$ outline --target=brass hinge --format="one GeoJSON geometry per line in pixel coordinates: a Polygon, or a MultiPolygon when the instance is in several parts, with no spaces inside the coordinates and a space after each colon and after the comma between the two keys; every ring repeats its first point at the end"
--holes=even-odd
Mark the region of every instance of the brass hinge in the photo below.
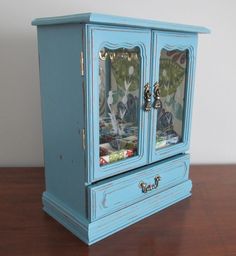
{"type": "Polygon", "coordinates": [[[84,56],[83,51],[81,51],[80,56],[80,64],[81,72],[81,76],[84,76],[84,56]]]}
{"type": "Polygon", "coordinates": [[[85,139],[85,129],[83,129],[82,132],[82,137],[83,143],[82,141],[83,145],[83,149],[85,150],[85,144],[86,146],[85,142],[86,144],[85,139]]]}

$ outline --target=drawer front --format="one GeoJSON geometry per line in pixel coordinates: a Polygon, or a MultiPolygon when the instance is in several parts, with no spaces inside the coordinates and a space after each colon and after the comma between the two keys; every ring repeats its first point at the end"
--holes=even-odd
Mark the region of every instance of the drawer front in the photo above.
{"type": "Polygon", "coordinates": [[[188,179],[189,167],[189,155],[183,155],[179,156],[173,157],[163,161],[140,168],[122,175],[99,182],[93,185],[88,186],[88,206],[89,211],[88,215],[90,221],[93,221],[130,205],[160,192],[184,181],[188,179]]]}

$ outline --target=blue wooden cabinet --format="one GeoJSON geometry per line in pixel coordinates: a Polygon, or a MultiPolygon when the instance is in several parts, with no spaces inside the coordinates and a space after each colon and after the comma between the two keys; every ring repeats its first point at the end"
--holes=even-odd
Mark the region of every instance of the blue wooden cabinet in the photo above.
{"type": "Polygon", "coordinates": [[[189,178],[189,155],[185,153],[189,148],[197,40],[198,33],[209,33],[208,29],[201,27],[88,13],[68,16],[36,19],[31,23],[37,26],[41,91],[45,170],[46,190],[42,196],[44,210],[87,244],[91,244],[108,236],[115,232],[191,195],[191,182],[189,178]]]}

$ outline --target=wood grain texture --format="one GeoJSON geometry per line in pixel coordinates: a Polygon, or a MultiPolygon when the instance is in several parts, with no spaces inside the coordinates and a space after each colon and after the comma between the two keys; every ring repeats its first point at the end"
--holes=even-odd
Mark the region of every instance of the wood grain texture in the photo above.
{"type": "Polygon", "coordinates": [[[193,183],[193,193],[192,197],[135,224],[90,247],[87,246],[41,210],[41,194],[44,190],[43,168],[0,168],[0,255],[25,255],[85,255],[96,256],[135,255],[196,256],[202,255],[215,256],[236,256],[236,250],[236,166],[192,166],[190,172],[193,183]]]}

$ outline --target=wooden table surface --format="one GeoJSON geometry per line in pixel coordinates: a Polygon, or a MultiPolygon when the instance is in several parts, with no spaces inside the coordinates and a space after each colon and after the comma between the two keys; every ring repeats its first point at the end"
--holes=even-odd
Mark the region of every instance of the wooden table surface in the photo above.
{"type": "Polygon", "coordinates": [[[212,256],[236,256],[236,165],[222,166],[224,165],[210,166],[192,166],[190,171],[193,184],[193,193],[192,197],[183,201],[145,219],[89,247],[82,242],[41,210],[41,194],[44,189],[44,181],[43,168],[0,168],[0,256],[37,255],[68,255],[113,256],[117,255],[164,256],[212,256]]]}

